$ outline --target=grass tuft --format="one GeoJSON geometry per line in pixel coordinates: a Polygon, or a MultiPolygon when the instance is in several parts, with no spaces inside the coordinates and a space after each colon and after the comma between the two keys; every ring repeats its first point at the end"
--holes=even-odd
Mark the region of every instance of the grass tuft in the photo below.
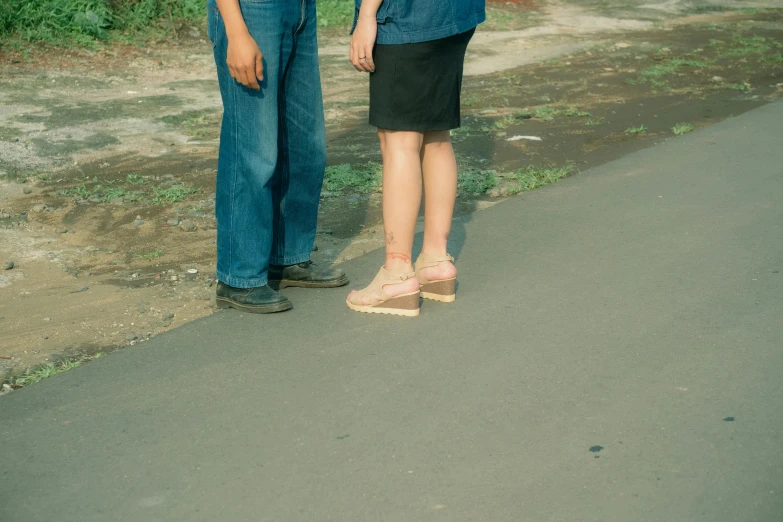
{"type": "Polygon", "coordinates": [[[639,125],[641,126],[634,127],[630,127],[625,130],[625,133],[628,134],[642,135],[646,134],[648,129],[647,129],[645,125],[639,125]]]}
{"type": "Polygon", "coordinates": [[[690,132],[694,130],[693,124],[687,123],[677,123],[672,129],[674,134],[679,136],[690,132]]]}
{"type": "Polygon", "coordinates": [[[342,164],[326,167],[323,186],[326,191],[333,192],[348,192],[369,193],[379,190],[381,186],[382,174],[382,167],[379,163],[370,162],[363,164],[342,164]]]}

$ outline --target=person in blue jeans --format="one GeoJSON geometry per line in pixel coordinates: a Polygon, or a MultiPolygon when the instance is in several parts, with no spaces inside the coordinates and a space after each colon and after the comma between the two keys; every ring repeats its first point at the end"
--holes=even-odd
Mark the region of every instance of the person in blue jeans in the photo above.
{"type": "Polygon", "coordinates": [[[355,0],[354,28],[349,51],[350,61],[357,70],[370,73],[370,100],[369,123],[378,128],[383,164],[383,215],[386,238],[386,262],[369,286],[351,293],[345,301],[353,311],[414,317],[420,314],[420,298],[449,303],[456,299],[456,268],[447,248],[457,190],[457,167],[449,130],[460,127],[460,100],[465,52],[476,28],[485,18],[485,0],[355,0]],[[412,263],[412,249],[416,223],[424,194],[424,233],[422,250],[416,262],[412,263]]]}
{"type": "Polygon", "coordinates": [[[234,308],[256,313],[278,312],[291,309],[291,302],[275,290],[288,286],[312,287],[337,287],[349,283],[342,270],[317,268],[310,260],[315,238],[318,208],[326,160],[326,138],[318,59],[315,0],[210,0],[208,4],[208,31],[213,48],[224,111],[221,129],[216,190],[217,248],[217,305],[221,308],[234,308]]]}

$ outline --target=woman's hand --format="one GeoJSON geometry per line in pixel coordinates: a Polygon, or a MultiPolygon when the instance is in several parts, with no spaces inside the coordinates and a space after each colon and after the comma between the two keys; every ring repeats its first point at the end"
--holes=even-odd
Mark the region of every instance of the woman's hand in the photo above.
{"type": "Polygon", "coordinates": [[[228,48],[226,61],[231,75],[235,80],[246,87],[256,90],[260,90],[259,82],[263,81],[263,56],[257,44],[250,34],[246,32],[233,37],[229,37],[228,48]]]}
{"type": "Polygon", "coordinates": [[[375,68],[372,56],[374,46],[377,34],[377,21],[374,13],[371,15],[366,15],[360,14],[358,21],[350,42],[350,61],[357,70],[361,72],[374,72],[375,68]]]}

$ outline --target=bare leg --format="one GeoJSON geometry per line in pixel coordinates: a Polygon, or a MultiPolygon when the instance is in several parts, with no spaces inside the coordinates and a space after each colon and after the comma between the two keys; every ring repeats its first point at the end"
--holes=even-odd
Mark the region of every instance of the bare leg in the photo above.
{"type": "MultiPolygon", "coordinates": [[[[421,160],[424,182],[425,208],[425,228],[422,252],[432,256],[445,256],[447,252],[447,244],[452,221],[457,189],[457,166],[449,131],[432,131],[424,133],[423,146],[421,150],[421,160]]],[[[451,262],[442,262],[437,266],[422,270],[422,275],[429,281],[449,279],[456,276],[456,269],[451,262]]]]}
{"type": "MultiPolygon", "coordinates": [[[[416,222],[421,204],[422,186],[421,155],[423,134],[418,132],[379,130],[380,145],[383,158],[383,210],[386,247],[386,267],[389,271],[397,273],[407,273],[414,272],[411,257],[416,222]]],[[[384,287],[385,292],[391,296],[395,296],[416,291],[419,285],[415,277],[404,282],[384,287]]],[[[362,299],[364,305],[372,304],[368,297],[362,299]]]]}

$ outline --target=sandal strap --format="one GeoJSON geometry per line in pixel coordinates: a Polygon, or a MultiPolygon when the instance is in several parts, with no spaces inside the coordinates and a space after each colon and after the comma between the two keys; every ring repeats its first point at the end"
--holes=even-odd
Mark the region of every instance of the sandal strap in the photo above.
{"type": "Polygon", "coordinates": [[[415,264],[415,273],[421,284],[427,284],[429,281],[422,277],[420,273],[423,269],[437,266],[439,263],[448,261],[453,263],[456,260],[448,253],[444,256],[430,256],[423,254],[420,255],[415,264]]]}
{"type": "Polygon", "coordinates": [[[377,294],[380,298],[379,304],[393,298],[384,291],[384,286],[389,285],[398,284],[406,281],[412,278],[416,278],[416,272],[405,273],[403,272],[390,272],[384,265],[370,284],[363,289],[358,291],[355,296],[360,299],[363,295],[375,301],[372,295],[377,294]]]}

